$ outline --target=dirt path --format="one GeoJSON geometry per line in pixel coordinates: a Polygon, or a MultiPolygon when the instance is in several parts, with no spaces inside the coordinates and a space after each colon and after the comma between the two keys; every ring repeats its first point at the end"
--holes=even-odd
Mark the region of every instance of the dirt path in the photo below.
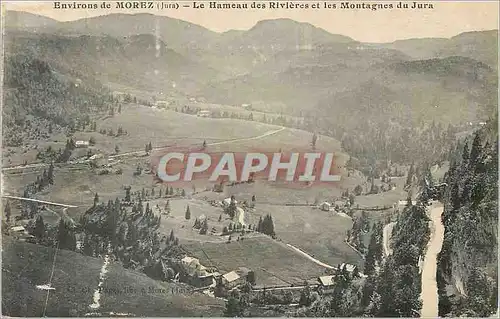
{"type": "Polygon", "coordinates": [[[206,145],[211,146],[225,144],[237,142],[247,141],[259,139],[264,138],[268,136],[276,134],[286,129],[286,127],[281,127],[280,129],[272,131],[270,131],[258,136],[246,138],[242,138],[230,140],[223,141],[219,142],[209,143],[206,145]]]}
{"type": "MultiPolygon", "coordinates": [[[[104,263],[101,269],[99,276],[100,280],[98,286],[95,291],[93,295],[93,303],[89,306],[90,308],[95,310],[100,308],[100,302],[101,294],[104,282],[106,278],[106,274],[108,271],[108,266],[110,262],[110,259],[109,254],[105,256],[104,263]]],[[[110,249],[109,245],[108,247],[108,251],[110,249]]]]}
{"type": "Polygon", "coordinates": [[[421,318],[438,318],[438,303],[439,299],[436,280],[437,264],[437,256],[441,250],[444,237],[444,227],[441,221],[441,216],[443,212],[443,205],[432,205],[430,211],[430,216],[431,222],[429,222],[431,229],[431,234],[423,263],[423,267],[421,285],[421,295],[420,297],[422,301],[421,318]]]}
{"type": "Polygon", "coordinates": [[[318,260],[306,253],[300,249],[290,244],[285,244],[289,247],[302,255],[315,263],[323,267],[330,269],[336,269],[336,267],[329,265],[318,260]]]}
{"type": "Polygon", "coordinates": [[[245,215],[245,211],[242,208],[238,207],[237,206],[238,216],[238,221],[241,225],[246,226],[244,219],[245,215]]]}
{"type": "Polygon", "coordinates": [[[392,233],[393,228],[395,224],[395,222],[392,222],[384,226],[383,231],[383,243],[384,255],[387,256],[391,255],[392,254],[392,250],[390,248],[390,240],[392,233]]]}

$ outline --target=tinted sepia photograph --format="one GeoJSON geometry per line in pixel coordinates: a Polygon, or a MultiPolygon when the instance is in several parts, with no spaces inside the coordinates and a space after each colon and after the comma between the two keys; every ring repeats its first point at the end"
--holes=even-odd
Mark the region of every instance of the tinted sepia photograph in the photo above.
{"type": "Polygon", "coordinates": [[[499,1],[17,1],[2,1],[1,124],[1,317],[411,317],[418,318],[465,317],[498,318],[498,47],[499,1]]]}

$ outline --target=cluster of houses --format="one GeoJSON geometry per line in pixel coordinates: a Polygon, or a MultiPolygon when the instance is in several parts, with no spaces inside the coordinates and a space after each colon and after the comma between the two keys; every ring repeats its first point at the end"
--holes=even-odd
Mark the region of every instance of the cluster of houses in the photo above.
{"type": "MultiPolygon", "coordinates": [[[[190,256],[186,256],[180,260],[178,266],[180,267],[179,272],[179,280],[197,288],[214,288],[216,296],[222,296],[226,295],[228,291],[240,287],[248,282],[255,284],[255,275],[253,271],[245,267],[241,267],[223,274],[213,267],[206,267],[200,263],[198,259],[190,256]]],[[[327,291],[333,288],[335,283],[335,275],[325,275],[317,278],[318,286],[327,291]]],[[[352,275],[356,273],[360,276],[365,276],[358,272],[358,266],[350,264],[343,263],[337,267],[347,272],[352,275]]]]}
{"type": "MultiPolygon", "coordinates": [[[[318,279],[319,284],[324,290],[326,292],[330,289],[334,287],[335,281],[334,282],[335,276],[336,275],[326,275],[324,276],[320,276],[318,279]]],[[[344,269],[351,275],[357,272],[358,272],[358,267],[355,265],[343,263],[338,267],[339,271],[340,269],[344,269]]],[[[360,276],[364,276],[363,274],[359,273],[360,276]]]]}
{"type": "Polygon", "coordinates": [[[334,212],[349,205],[349,202],[344,200],[335,200],[337,201],[329,202],[323,202],[318,206],[319,208],[320,209],[324,211],[332,211],[334,212]]]}
{"type": "Polygon", "coordinates": [[[198,288],[214,287],[218,284],[225,290],[227,291],[237,287],[245,283],[253,273],[250,269],[244,267],[240,267],[237,269],[224,274],[222,274],[213,267],[207,267],[201,264],[197,258],[186,256],[180,260],[179,267],[179,280],[198,288]]]}

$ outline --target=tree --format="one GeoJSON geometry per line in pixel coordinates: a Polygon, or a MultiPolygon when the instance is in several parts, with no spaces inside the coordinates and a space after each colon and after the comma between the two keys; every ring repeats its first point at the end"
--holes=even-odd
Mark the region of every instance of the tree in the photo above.
{"type": "Polygon", "coordinates": [[[226,303],[226,307],[224,311],[224,316],[227,317],[242,317],[243,315],[243,310],[240,305],[240,302],[236,297],[232,296],[230,297],[229,297],[226,303]]]}
{"type": "Polygon", "coordinates": [[[59,247],[59,249],[75,250],[76,248],[76,239],[75,234],[71,232],[67,225],[65,221],[61,218],[59,222],[58,228],[57,239],[59,247]]]}
{"type": "Polygon", "coordinates": [[[355,196],[359,196],[361,195],[363,191],[363,187],[361,185],[357,185],[354,189],[353,191],[355,195],[355,196]]]}
{"type": "Polygon", "coordinates": [[[35,226],[33,232],[33,236],[35,236],[37,238],[38,242],[42,241],[45,237],[45,230],[46,232],[45,225],[43,219],[44,218],[40,215],[39,214],[35,222],[35,226]]]}
{"type": "Polygon", "coordinates": [[[170,214],[171,213],[170,202],[168,199],[165,206],[165,210],[167,214],[170,214]]]}
{"type": "Polygon", "coordinates": [[[311,302],[311,291],[308,283],[305,280],[304,284],[304,288],[301,292],[300,294],[299,305],[302,306],[309,306],[311,302]]]}
{"type": "Polygon", "coordinates": [[[251,285],[255,285],[256,283],[256,276],[254,271],[249,271],[251,272],[248,272],[246,279],[251,285]]]}
{"type": "Polygon", "coordinates": [[[188,204],[186,210],[185,215],[185,219],[188,220],[191,218],[191,214],[189,205],[188,204]]]}
{"type": "Polygon", "coordinates": [[[414,173],[414,163],[412,163],[409,169],[406,182],[405,185],[406,186],[411,186],[412,182],[412,180],[414,173]]]}
{"type": "Polygon", "coordinates": [[[47,175],[48,183],[52,185],[54,184],[54,166],[52,161],[49,167],[47,175]]]}
{"type": "Polygon", "coordinates": [[[313,135],[311,144],[314,151],[316,148],[317,136],[315,132],[313,135]]]}
{"type": "Polygon", "coordinates": [[[11,209],[9,201],[7,201],[5,207],[4,206],[4,211],[7,223],[8,222],[10,222],[11,213],[11,209]]]}
{"type": "Polygon", "coordinates": [[[89,237],[89,235],[85,234],[83,244],[83,254],[87,256],[93,256],[93,251],[89,237]]]}
{"type": "Polygon", "coordinates": [[[131,187],[129,186],[125,188],[126,193],[125,196],[125,200],[126,202],[130,202],[131,200],[131,187]]]}
{"type": "Polygon", "coordinates": [[[227,212],[230,217],[230,218],[234,218],[235,215],[237,210],[236,203],[236,201],[234,196],[235,195],[231,196],[231,200],[229,206],[227,208],[227,212]]]}
{"type": "Polygon", "coordinates": [[[207,234],[208,230],[208,224],[207,219],[204,219],[201,226],[200,233],[200,234],[205,235],[207,234]]]}

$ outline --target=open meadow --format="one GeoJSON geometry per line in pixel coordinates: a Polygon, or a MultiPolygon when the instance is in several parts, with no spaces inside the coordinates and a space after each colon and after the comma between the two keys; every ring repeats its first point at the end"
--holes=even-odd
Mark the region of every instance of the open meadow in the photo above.
{"type": "Polygon", "coordinates": [[[233,240],[231,243],[207,243],[192,241],[181,241],[181,243],[186,250],[198,258],[203,265],[217,267],[219,271],[226,272],[239,269],[237,267],[245,267],[254,271],[256,275],[256,285],[261,286],[290,285],[299,285],[303,284],[305,280],[314,280],[319,276],[324,275],[327,269],[311,261],[285,245],[266,236],[255,238],[248,238],[238,241],[233,240]]]}

